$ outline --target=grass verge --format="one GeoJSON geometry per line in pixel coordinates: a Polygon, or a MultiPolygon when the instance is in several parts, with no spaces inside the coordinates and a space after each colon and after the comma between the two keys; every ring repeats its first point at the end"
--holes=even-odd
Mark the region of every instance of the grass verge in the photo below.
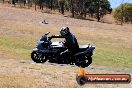
{"type": "MultiPolygon", "coordinates": [[[[126,30],[128,31],[120,30],[105,30],[101,29],[85,30],[88,28],[83,28],[83,31],[80,26],[76,28],[72,29],[72,33],[73,31],[76,35],[80,44],[85,44],[89,42],[95,44],[96,46],[95,52],[93,56],[93,61],[92,65],[96,65],[107,66],[117,68],[131,69],[132,63],[132,40],[131,38],[132,34],[130,33],[132,30],[126,30]]],[[[48,31],[49,31],[54,34],[58,34],[57,28],[56,27],[44,26],[37,25],[24,23],[12,21],[0,21],[0,46],[1,50],[0,53],[0,57],[12,58],[21,59],[30,59],[30,54],[32,50],[35,45],[38,38],[44,33],[48,31]]]]}

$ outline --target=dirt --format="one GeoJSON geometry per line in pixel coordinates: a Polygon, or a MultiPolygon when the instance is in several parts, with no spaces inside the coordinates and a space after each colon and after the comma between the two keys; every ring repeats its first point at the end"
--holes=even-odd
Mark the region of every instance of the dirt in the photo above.
{"type": "MultiPolygon", "coordinates": [[[[36,64],[31,61],[26,60],[19,60],[8,58],[0,58],[0,88],[81,88],[89,88],[87,87],[94,88],[123,88],[127,87],[128,88],[132,88],[132,83],[128,84],[90,84],[82,86],[79,86],[76,82],[75,78],[76,72],[77,67],[73,66],[66,65],[46,64],[36,64]]],[[[126,30],[131,30],[131,26],[127,25],[122,26],[113,24],[102,23],[98,22],[85,20],[75,19],[69,17],[65,17],[62,15],[55,14],[51,14],[43,13],[39,11],[35,11],[28,9],[21,9],[13,7],[9,7],[3,6],[0,2],[0,21],[4,21],[6,20],[12,22],[14,22],[30,24],[42,26],[48,27],[46,28],[55,27],[59,30],[60,27],[63,26],[68,26],[72,28],[78,27],[80,28],[80,32],[84,27],[84,30],[93,30],[97,29],[106,30],[121,30],[119,29],[126,30]],[[41,23],[45,18],[48,22],[48,24],[43,24],[41,23]]],[[[128,73],[130,72],[116,71],[110,70],[103,68],[99,68],[91,67],[87,69],[88,73],[114,73],[128,73]]],[[[7,34],[15,35],[12,33],[10,33],[10,30],[6,29],[5,28],[7,34]]],[[[0,30],[1,34],[3,30],[1,28],[0,30]]],[[[18,31],[15,32],[19,33],[18,31]]],[[[131,75],[131,70],[130,73],[131,75]]]]}
{"type": "MultiPolygon", "coordinates": [[[[132,84],[131,83],[129,84],[86,84],[83,86],[78,85],[76,81],[76,77],[77,71],[78,68],[75,66],[65,65],[61,65],[53,63],[51,63],[37,64],[30,60],[18,60],[14,59],[0,58],[0,88],[36,88],[59,88],[57,87],[66,88],[68,87],[73,88],[88,88],[86,87],[95,88],[115,88],[125,88],[123,87],[131,88],[132,84]]],[[[111,70],[111,71],[106,70],[108,71],[101,69],[103,70],[95,69],[93,66],[92,69],[88,68],[89,69],[85,69],[88,74],[99,74],[110,74],[117,73],[115,74],[120,74],[123,72],[115,72],[111,70]]]]}
{"type": "Polygon", "coordinates": [[[101,23],[99,22],[86,20],[76,19],[68,17],[64,17],[63,15],[59,14],[53,14],[43,13],[39,11],[35,11],[30,9],[22,9],[18,8],[16,9],[15,7],[9,8],[11,7],[3,7],[3,5],[0,5],[0,14],[1,12],[0,16],[1,20],[6,20],[15,21],[22,22],[26,23],[25,22],[30,24],[31,23],[36,24],[40,24],[40,21],[41,23],[44,19],[48,21],[48,25],[44,25],[47,26],[57,26],[55,27],[67,26],[72,27],[70,26],[75,27],[73,26],[78,27],[87,27],[87,29],[106,29],[104,30],[111,29],[109,30],[114,29],[131,29],[131,26],[126,25],[122,26],[114,24],[101,23]]]}

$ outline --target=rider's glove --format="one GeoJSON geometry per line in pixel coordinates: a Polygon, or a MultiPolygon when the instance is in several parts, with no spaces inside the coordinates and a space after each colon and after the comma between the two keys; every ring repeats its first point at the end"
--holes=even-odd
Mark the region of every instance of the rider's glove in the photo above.
{"type": "Polygon", "coordinates": [[[48,40],[51,40],[52,39],[52,35],[50,36],[48,36],[48,40]]]}

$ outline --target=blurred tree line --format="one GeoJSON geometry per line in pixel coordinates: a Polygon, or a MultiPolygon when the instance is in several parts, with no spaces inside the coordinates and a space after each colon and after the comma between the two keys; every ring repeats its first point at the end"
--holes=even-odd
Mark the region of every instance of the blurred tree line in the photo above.
{"type": "Polygon", "coordinates": [[[76,17],[76,16],[80,17],[85,18],[88,16],[94,18],[96,18],[98,22],[99,20],[100,22],[101,17],[102,19],[104,15],[109,14],[112,12],[112,9],[109,1],[107,0],[10,0],[12,4],[14,4],[20,2],[18,3],[28,4],[28,7],[32,6],[33,3],[35,6],[35,11],[39,5],[39,7],[42,11],[44,9],[42,8],[47,8],[51,10],[57,10],[62,14],[63,14],[64,16],[65,12],[70,12],[72,17],[76,17]]]}
{"type": "Polygon", "coordinates": [[[127,23],[131,23],[132,25],[132,3],[125,3],[121,5],[114,9],[113,14],[113,16],[117,23],[118,22],[127,23]]]}

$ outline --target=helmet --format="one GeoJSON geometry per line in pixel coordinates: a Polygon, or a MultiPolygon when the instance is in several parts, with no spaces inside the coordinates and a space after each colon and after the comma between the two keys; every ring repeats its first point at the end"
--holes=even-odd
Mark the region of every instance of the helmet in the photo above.
{"type": "Polygon", "coordinates": [[[69,28],[67,27],[62,27],[60,31],[61,36],[65,36],[70,33],[69,28]]]}

